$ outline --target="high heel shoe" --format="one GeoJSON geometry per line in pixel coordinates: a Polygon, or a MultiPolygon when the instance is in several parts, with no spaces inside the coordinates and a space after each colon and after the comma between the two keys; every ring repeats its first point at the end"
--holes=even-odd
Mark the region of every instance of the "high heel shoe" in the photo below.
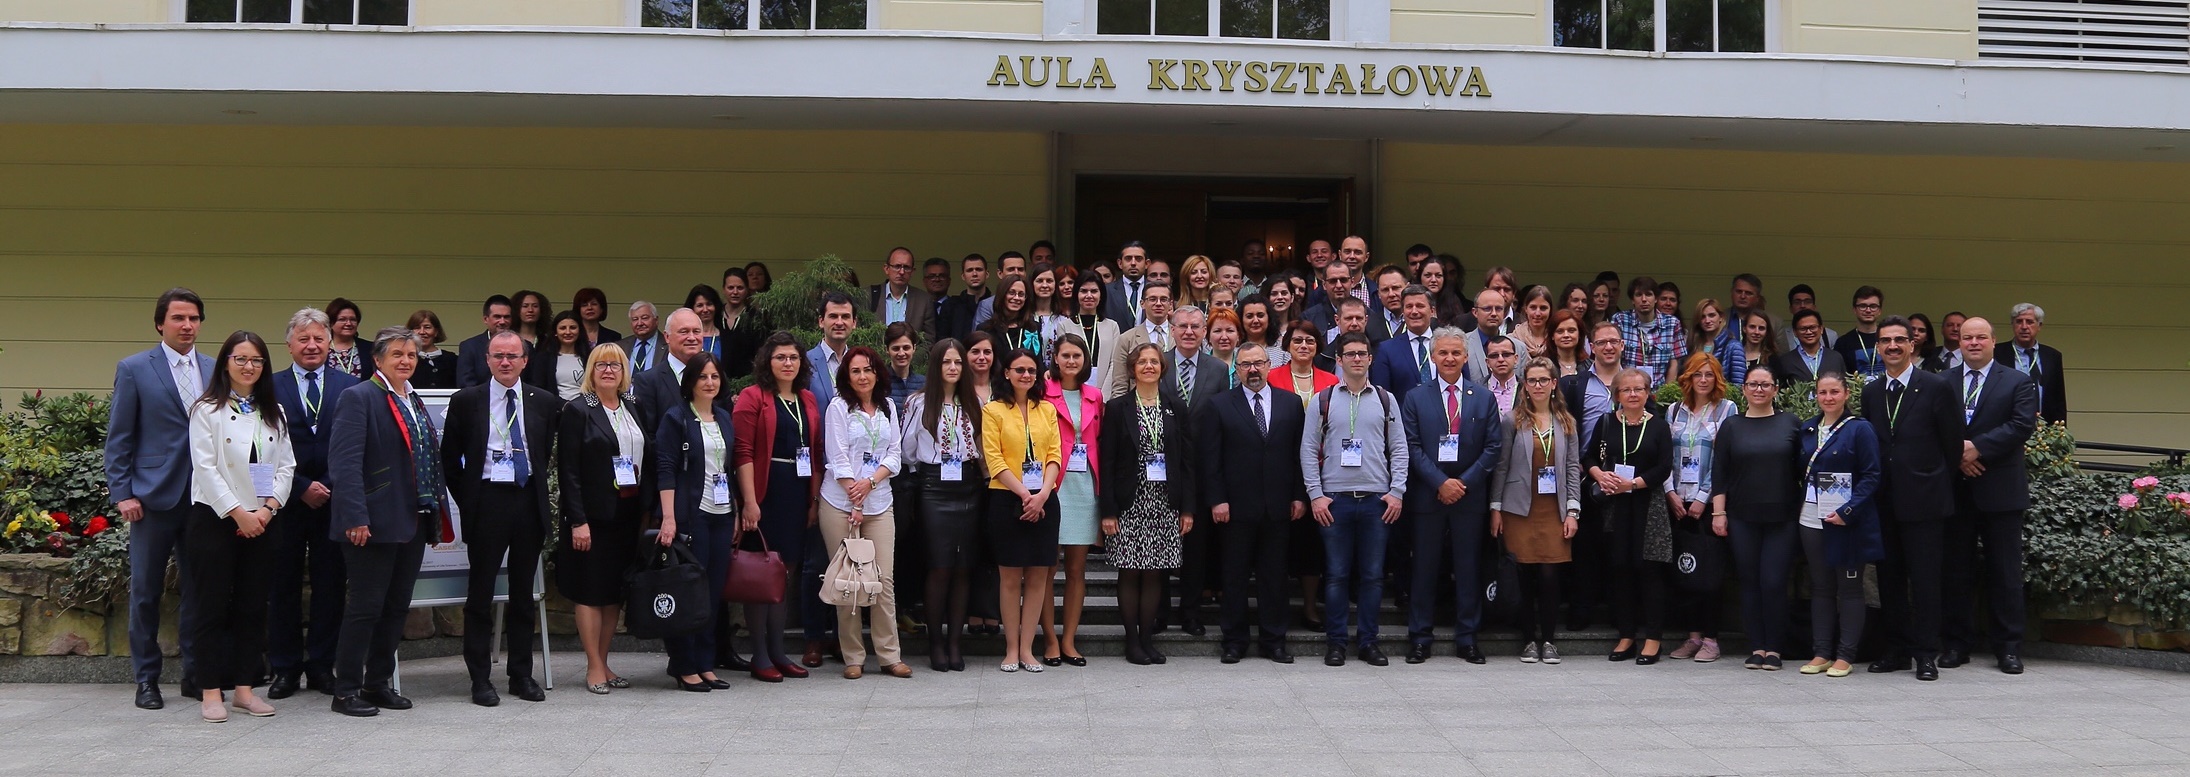
{"type": "Polygon", "coordinates": [[[714,689],[704,680],[694,683],[688,683],[679,678],[674,681],[683,690],[689,692],[710,692],[714,689]]]}
{"type": "Polygon", "coordinates": [[[1635,659],[1640,653],[1639,641],[1630,640],[1627,648],[1614,650],[1608,654],[1608,661],[1619,662],[1635,659]]]}

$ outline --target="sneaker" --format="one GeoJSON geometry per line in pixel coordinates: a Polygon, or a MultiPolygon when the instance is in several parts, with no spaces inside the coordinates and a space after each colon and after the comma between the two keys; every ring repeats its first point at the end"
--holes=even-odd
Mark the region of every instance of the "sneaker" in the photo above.
{"type": "Polygon", "coordinates": [[[1720,646],[1715,638],[1706,638],[1701,641],[1700,649],[1694,654],[1693,661],[1701,663],[1706,663],[1718,660],[1722,654],[1720,646]]]}
{"type": "Polygon", "coordinates": [[[1694,637],[1686,640],[1678,647],[1670,653],[1670,658],[1677,659],[1692,659],[1702,647],[1702,642],[1694,637]]]}
{"type": "Polygon", "coordinates": [[[1532,642],[1525,645],[1520,654],[1520,662],[1529,664],[1538,663],[1540,659],[1539,647],[1539,643],[1532,642]]]}
{"type": "Polygon", "coordinates": [[[1554,644],[1550,642],[1543,642],[1540,647],[1540,661],[1545,664],[1559,664],[1561,661],[1558,650],[1554,644]]]}

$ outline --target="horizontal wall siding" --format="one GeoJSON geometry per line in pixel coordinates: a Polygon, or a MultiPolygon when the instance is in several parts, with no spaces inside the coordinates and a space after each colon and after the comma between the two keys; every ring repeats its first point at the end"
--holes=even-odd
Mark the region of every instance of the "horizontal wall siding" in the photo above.
{"type": "Polygon", "coordinates": [[[1392,0],[1390,14],[1391,41],[1405,43],[1493,44],[1545,46],[1550,44],[1550,25],[1544,14],[1549,5],[1542,0],[1392,0]]]}
{"type": "Polygon", "coordinates": [[[115,24],[126,23],[158,23],[180,21],[175,15],[173,0],[0,0],[0,21],[23,22],[59,22],[115,24]]]}
{"type": "Polygon", "coordinates": [[[1781,0],[1784,51],[1799,53],[1839,54],[1957,59],[1977,58],[1977,0],[1781,0]]]}
{"type": "Polygon", "coordinates": [[[622,26],[635,20],[636,0],[411,0],[411,22],[418,26],[451,25],[579,26],[622,26]]]}
{"type": "Polygon", "coordinates": [[[367,329],[401,323],[414,309],[435,309],[458,339],[476,331],[479,299],[525,287],[544,291],[563,308],[576,288],[598,285],[610,296],[617,330],[623,306],[638,297],[673,306],[694,283],[716,284],[724,267],[765,260],[780,272],[823,253],[843,256],[871,283],[879,280],[883,252],[902,243],[925,257],[1000,252],[1045,237],[1048,208],[1047,140],[1039,134],[365,128],[66,127],[14,126],[0,131],[0,261],[8,281],[0,296],[0,397],[31,389],[105,389],[117,358],[151,344],[151,301],[169,286],[187,285],[208,298],[207,341],[244,327],[275,338],[291,311],[345,295],[365,309],[367,329]]]}
{"type": "MultiPolygon", "coordinates": [[[[882,29],[970,32],[1042,34],[1044,4],[1038,0],[869,0],[883,3],[879,24],[882,29]]],[[[1093,21],[1090,13],[1087,33],[1092,33],[1093,21]]]]}
{"type": "Polygon", "coordinates": [[[2003,339],[2009,307],[2026,300],[2046,308],[2049,322],[2042,339],[2066,352],[2072,420],[2079,435],[2094,440],[2190,447],[2190,408],[2182,403],[2190,371],[2190,323],[2179,310],[2190,282],[2190,165],[2172,164],[1642,150],[1435,146],[1393,143],[1384,145],[1380,257],[1418,240],[1461,256],[1471,271],[1468,288],[1480,288],[1479,270],[1498,263],[1517,267],[1523,284],[1585,281],[1604,269],[1678,282],[1688,303],[1707,296],[1725,301],[1731,275],[1749,271],[1763,276],[1772,310],[1784,313],[1786,288],[1798,282],[1816,287],[1828,324],[1844,332],[1851,326],[1850,294],[1866,282],[1884,288],[1889,313],[1927,312],[1936,320],[1952,309],[1992,318],[2003,339]]]}

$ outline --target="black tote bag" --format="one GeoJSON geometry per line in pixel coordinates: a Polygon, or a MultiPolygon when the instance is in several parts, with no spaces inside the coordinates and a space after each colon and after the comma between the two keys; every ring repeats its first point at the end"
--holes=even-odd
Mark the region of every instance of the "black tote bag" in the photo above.
{"type": "Polygon", "coordinates": [[[689,634],[707,626],[714,606],[704,569],[682,537],[668,546],[660,545],[650,530],[642,541],[641,558],[628,577],[628,596],[625,612],[626,625],[631,634],[642,639],[655,639],[689,634]]]}

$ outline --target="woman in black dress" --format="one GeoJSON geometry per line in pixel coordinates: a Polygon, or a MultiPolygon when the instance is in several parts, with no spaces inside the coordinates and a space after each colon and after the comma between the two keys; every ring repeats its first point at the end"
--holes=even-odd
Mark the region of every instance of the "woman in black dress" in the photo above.
{"type": "Polygon", "coordinates": [[[642,524],[654,489],[652,430],[646,429],[631,394],[627,359],[620,348],[599,348],[589,352],[580,395],[564,407],[557,426],[560,502],[564,528],[558,543],[555,565],[559,590],[575,603],[577,626],[587,659],[586,687],[595,694],[629,686],[629,682],[609,669],[606,660],[625,594],[624,578],[634,558],[642,524]]]}
{"type": "Polygon", "coordinates": [[[1650,377],[1639,369],[1627,368],[1615,375],[1613,386],[1617,410],[1601,418],[1582,462],[1595,489],[1605,501],[1605,563],[1611,574],[1613,620],[1621,638],[1608,658],[1613,661],[1633,660],[1640,665],[1657,664],[1663,648],[1659,638],[1665,620],[1666,592],[1672,554],[1669,516],[1661,512],[1653,521],[1652,506],[1663,507],[1662,487],[1673,470],[1673,446],[1670,430],[1665,420],[1647,411],[1650,377]]]}
{"type": "MultiPolygon", "coordinates": [[[[822,419],[816,398],[807,388],[811,369],[790,332],[771,334],[756,352],[753,374],[760,379],[740,392],[733,410],[734,464],[742,498],[741,532],[759,531],[767,547],[785,561],[789,575],[786,592],[800,591],[796,582],[808,530],[817,525],[817,502],[824,466],[815,456],[822,447],[822,419]]],[[[763,682],[781,682],[785,677],[804,678],[809,671],[788,657],[784,647],[788,602],[750,603],[745,605],[747,627],[754,633],[755,649],[750,676],[763,682]]],[[[818,601],[804,606],[819,607],[818,601]]]]}
{"type": "Polygon", "coordinates": [[[1111,421],[1100,428],[1102,487],[1097,489],[1102,531],[1120,577],[1119,600],[1125,629],[1127,661],[1137,665],[1165,663],[1165,658],[1153,645],[1151,627],[1156,622],[1165,576],[1182,563],[1182,536],[1192,529],[1193,493],[1192,455],[1187,436],[1187,408],[1176,398],[1159,390],[1164,364],[1161,349],[1146,342],[1132,351],[1127,362],[1133,378],[1132,389],[1108,402],[1103,413],[1111,421]]]}

